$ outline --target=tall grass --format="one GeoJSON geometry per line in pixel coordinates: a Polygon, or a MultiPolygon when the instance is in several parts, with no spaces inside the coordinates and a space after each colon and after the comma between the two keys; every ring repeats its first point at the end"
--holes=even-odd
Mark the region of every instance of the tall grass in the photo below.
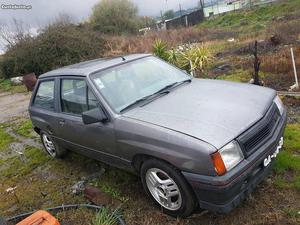
{"type": "Polygon", "coordinates": [[[117,225],[118,223],[118,218],[120,217],[120,213],[118,209],[117,209],[112,212],[107,208],[103,207],[96,215],[93,221],[92,225],[117,225]]]}
{"type": "Polygon", "coordinates": [[[130,36],[107,36],[106,39],[107,40],[106,47],[107,51],[105,53],[106,56],[112,56],[125,54],[138,53],[152,53],[153,47],[156,40],[160,40],[166,43],[169,49],[176,47],[179,45],[187,43],[201,43],[210,40],[220,40],[225,38],[235,37],[237,32],[220,29],[199,29],[196,27],[189,27],[187,28],[181,28],[172,30],[158,31],[152,31],[144,35],[130,36]]]}

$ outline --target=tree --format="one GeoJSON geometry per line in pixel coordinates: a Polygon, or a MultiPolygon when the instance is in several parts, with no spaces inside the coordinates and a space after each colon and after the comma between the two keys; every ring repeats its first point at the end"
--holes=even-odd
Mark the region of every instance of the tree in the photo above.
{"type": "Polygon", "coordinates": [[[139,28],[142,28],[149,27],[155,24],[156,22],[156,20],[154,18],[146,16],[142,17],[140,17],[139,20],[139,28]]]}
{"type": "Polygon", "coordinates": [[[166,20],[171,19],[175,17],[175,14],[173,10],[169,10],[165,12],[163,16],[164,19],[166,20]]]}
{"type": "Polygon", "coordinates": [[[102,57],[105,49],[105,41],[98,32],[95,31],[88,26],[79,26],[69,23],[64,19],[60,20],[57,20],[52,24],[41,30],[37,36],[31,36],[29,35],[8,46],[6,53],[3,56],[0,62],[0,68],[3,74],[7,78],[17,76],[19,76],[33,72],[38,75],[57,68],[87,60],[102,57]]]}
{"type": "Polygon", "coordinates": [[[129,33],[134,33],[138,32],[139,18],[137,15],[138,11],[137,7],[129,0],[103,0],[95,5],[93,9],[92,15],[90,19],[91,23],[96,30],[106,33],[114,34],[129,33]]]}

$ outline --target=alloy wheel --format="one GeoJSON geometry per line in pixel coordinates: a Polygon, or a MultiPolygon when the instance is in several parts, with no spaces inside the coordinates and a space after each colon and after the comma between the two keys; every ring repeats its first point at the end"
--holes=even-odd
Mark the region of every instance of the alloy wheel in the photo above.
{"type": "Polygon", "coordinates": [[[160,169],[156,168],[149,168],[146,174],[146,183],[149,190],[151,194],[158,203],[165,208],[173,211],[177,210],[181,207],[182,203],[182,199],[181,195],[180,190],[177,185],[174,181],[167,173],[160,169]]]}
{"type": "Polygon", "coordinates": [[[55,157],[56,155],[56,151],[55,146],[53,142],[50,137],[49,138],[46,134],[42,134],[42,140],[46,150],[52,157],[55,157]]]}

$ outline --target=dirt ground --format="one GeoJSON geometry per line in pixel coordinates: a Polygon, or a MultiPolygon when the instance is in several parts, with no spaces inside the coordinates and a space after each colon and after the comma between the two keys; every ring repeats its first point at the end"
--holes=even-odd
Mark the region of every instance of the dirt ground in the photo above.
{"type": "MultiPolygon", "coordinates": [[[[253,194],[236,209],[232,212],[226,215],[218,215],[206,211],[197,213],[186,219],[175,219],[165,215],[159,211],[144,193],[142,186],[138,178],[130,174],[100,163],[75,154],[70,154],[63,160],[52,160],[43,156],[38,157],[43,163],[36,162],[26,173],[22,170],[23,176],[16,174],[9,180],[5,180],[0,186],[0,212],[5,216],[11,216],[16,214],[41,208],[45,208],[62,204],[83,203],[88,203],[81,192],[75,196],[72,192],[72,186],[78,181],[88,177],[93,174],[103,170],[103,174],[95,178],[91,178],[88,182],[101,188],[114,197],[122,200],[121,212],[128,225],[231,225],[245,224],[248,225],[274,225],[295,225],[300,224],[300,194],[298,190],[286,188],[279,188],[274,185],[276,174],[272,174],[261,184],[256,189],[253,194]],[[17,186],[15,194],[9,196],[6,192],[7,188],[17,186]]],[[[0,123],[4,123],[11,122],[15,125],[19,121],[28,118],[27,108],[31,94],[14,94],[2,93],[0,96],[0,123]]],[[[40,149],[41,145],[37,136],[22,137],[14,132],[13,125],[10,127],[6,127],[6,131],[17,140],[16,143],[40,149]]],[[[90,221],[83,222],[81,212],[71,212],[72,216],[67,221],[62,214],[58,215],[63,224],[77,225],[82,224],[90,224],[90,221]]],[[[0,162],[0,172],[1,170],[1,160],[0,162]]],[[[92,217],[87,216],[87,220],[92,217]]]]}
{"type": "Polygon", "coordinates": [[[15,117],[19,117],[27,114],[27,109],[29,104],[30,96],[32,96],[28,93],[22,93],[12,94],[8,92],[2,92],[4,93],[0,93],[0,123],[6,122],[7,121],[15,117]]]}

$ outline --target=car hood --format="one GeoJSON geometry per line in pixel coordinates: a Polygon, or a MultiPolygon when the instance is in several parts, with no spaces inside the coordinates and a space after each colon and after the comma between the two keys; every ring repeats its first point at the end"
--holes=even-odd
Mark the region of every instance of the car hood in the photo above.
{"type": "Polygon", "coordinates": [[[180,86],[167,95],[161,97],[143,106],[138,107],[124,113],[123,116],[153,124],[191,136],[204,141],[214,146],[219,149],[242,133],[263,117],[270,106],[276,94],[274,90],[253,85],[215,80],[194,79],[191,83],[180,86]]]}

